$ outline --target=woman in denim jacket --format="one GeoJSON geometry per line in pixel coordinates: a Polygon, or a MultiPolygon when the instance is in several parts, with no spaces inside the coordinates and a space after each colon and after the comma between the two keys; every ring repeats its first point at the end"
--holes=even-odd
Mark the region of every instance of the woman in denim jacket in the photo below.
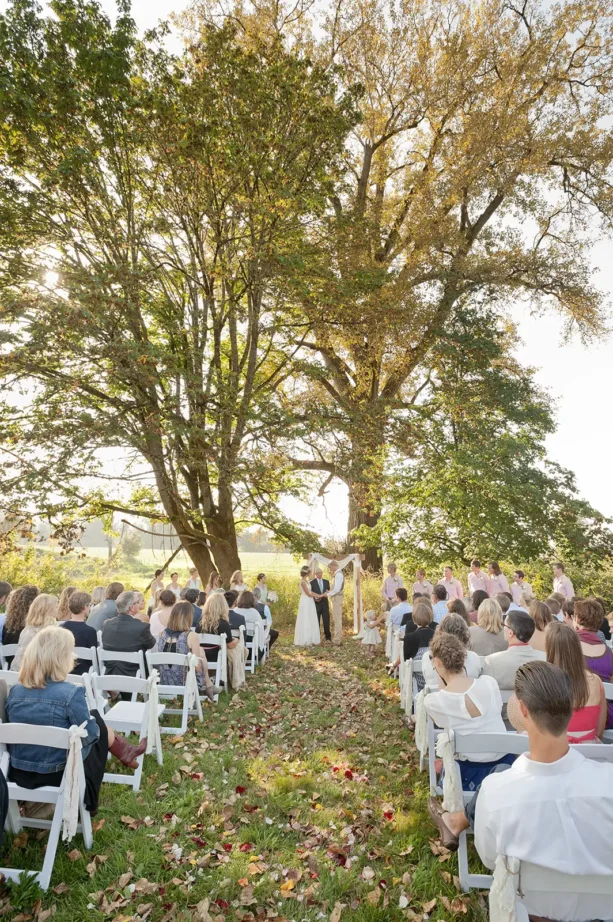
{"type": "MultiPolygon", "coordinates": [[[[82,752],[86,785],[85,804],[91,814],[96,812],[108,751],[118,757],[123,764],[136,768],[135,758],[145,751],[146,739],[135,746],[106,726],[97,710],[89,711],[83,686],[67,682],[66,677],[74,667],[74,637],[69,631],[54,626],[45,628],[34,636],[25,650],[18,683],[11,688],[6,704],[7,722],[61,727],[67,729],[84,723],[87,735],[82,741],[82,752]]],[[[46,785],[60,786],[66,762],[66,752],[46,746],[14,744],[9,746],[10,758],[9,780],[31,790],[46,785]]]]}

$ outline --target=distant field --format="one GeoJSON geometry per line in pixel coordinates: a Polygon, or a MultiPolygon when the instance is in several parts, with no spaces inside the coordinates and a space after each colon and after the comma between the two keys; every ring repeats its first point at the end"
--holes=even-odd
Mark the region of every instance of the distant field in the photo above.
{"type": "MultiPolygon", "coordinates": [[[[242,552],[240,556],[243,569],[250,573],[267,570],[285,574],[299,571],[299,566],[290,553],[275,553],[242,552]]],[[[138,559],[145,564],[150,564],[152,569],[161,565],[166,557],[170,556],[170,551],[165,553],[160,550],[142,549],[138,559]]],[[[190,563],[184,552],[180,552],[171,564],[180,574],[187,573],[190,563]]],[[[86,549],[87,556],[96,557],[106,560],[108,556],[108,547],[91,547],[86,549]]]]}

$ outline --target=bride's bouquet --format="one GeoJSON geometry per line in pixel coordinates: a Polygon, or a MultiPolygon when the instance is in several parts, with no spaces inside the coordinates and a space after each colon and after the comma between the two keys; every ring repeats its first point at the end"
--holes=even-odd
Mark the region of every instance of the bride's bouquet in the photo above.
{"type": "Polygon", "coordinates": [[[270,602],[278,602],[278,594],[273,590],[272,590],[267,593],[267,601],[270,602]]]}

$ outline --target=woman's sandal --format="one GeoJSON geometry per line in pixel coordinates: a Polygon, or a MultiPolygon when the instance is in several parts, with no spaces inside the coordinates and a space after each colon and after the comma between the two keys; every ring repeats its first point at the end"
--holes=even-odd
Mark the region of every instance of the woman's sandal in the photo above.
{"type": "Polygon", "coordinates": [[[435,797],[430,797],[428,803],[428,810],[430,817],[439,830],[439,836],[444,847],[451,851],[457,851],[459,846],[459,838],[446,824],[442,816],[448,811],[444,811],[442,806],[435,797]]]}

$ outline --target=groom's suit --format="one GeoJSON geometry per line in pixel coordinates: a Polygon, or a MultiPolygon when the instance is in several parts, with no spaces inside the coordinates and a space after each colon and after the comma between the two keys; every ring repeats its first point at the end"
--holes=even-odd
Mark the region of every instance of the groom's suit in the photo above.
{"type": "MultiPolygon", "coordinates": [[[[318,617],[319,624],[323,620],[325,638],[331,641],[330,624],[330,616],[329,599],[326,597],[319,600],[314,600],[318,617]]],[[[310,583],[311,591],[318,594],[330,590],[330,582],[326,579],[313,579],[310,583]]]]}

